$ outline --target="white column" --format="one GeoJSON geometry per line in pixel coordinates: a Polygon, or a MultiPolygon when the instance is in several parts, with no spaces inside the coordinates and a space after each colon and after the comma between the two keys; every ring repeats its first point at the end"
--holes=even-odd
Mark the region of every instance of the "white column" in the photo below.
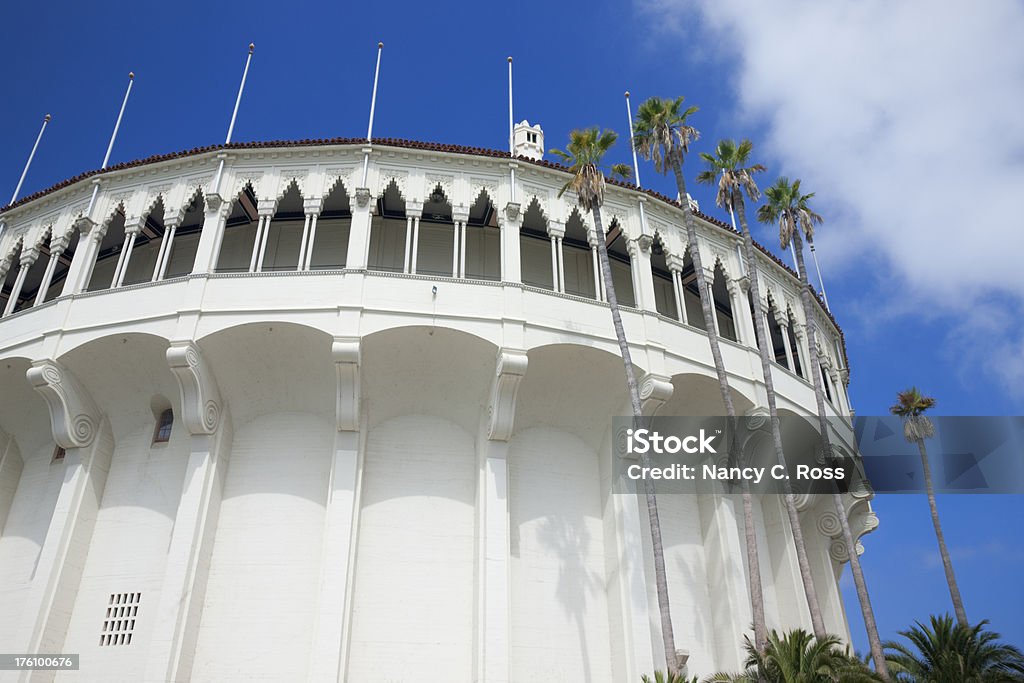
{"type": "Polygon", "coordinates": [[[764,305],[761,309],[761,315],[765,333],[765,341],[767,350],[772,361],[775,361],[776,357],[776,353],[772,337],[771,329],[769,325],[769,319],[767,313],[767,305],[764,305]]]}
{"type": "Polygon", "coordinates": [[[296,271],[305,271],[309,270],[315,243],[316,227],[319,214],[323,207],[323,198],[317,197],[303,199],[303,206],[305,220],[302,241],[300,247],[296,271]]]}
{"type": "Polygon", "coordinates": [[[636,308],[653,312],[657,311],[653,274],[651,263],[651,255],[652,239],[643,234],[639,239],[632,241],[630,249],[631,263],[631,268],[634,272],[634,281],[637,287],[636,298],[636,308]]]}
{"type": "Polygon", "coordinates": [[[185,468],[184,480],[169,544],[159,601],[152,617],[153,623],[144,679],[148,681],[182,681],[190,679],[218,520],[220,505],[233,436],[230,417],[220,395],[216,380],[199,347],[192,341],[173,341],[166,353],[167,362],[178,383],[180,403],[180,421],[190,432],[190,452],[185,468]]]}
{"type": "Polygon", "coordinates": [[[360,348],[358,338],[339,338],[333,340],[332,355],[336,370],[337,393],[336,410],[337,429],[327,494],[320,581],[320,592],[317,602],[308,680],[322,681],[343,679],[347,664],[348,633],[355,561],[355,554],[362,469],[362,439],[360,407],[360,348]]]}
{"type": "Polygon", "coordinates": [[[780,320],[780,324],[784,347],[788,365],[790,371],[794,373],[796,372],[796,366],[794,362],[793,350],[792,349],[789,337],[789,325],[788,320],[784,322],[780,320]]]}
{"type": "Polygon", "coordinates": [[[558,271],[556,238],[554,235],[550,235],[551,270],[552,274],[552,290],[557,292],[560,291],[559,286],[559,282],[558,271]]]}
{"type": "Polygon", "coordinates": [[[138,233],[141,228],[141,223],[131,228],[126,234],[125,242],[119,260],[119,265],[115,272],[115,278],[113,282],[113,288],[121,287],[124,281],[134,246],[137,239],[138,233]]]}
{"type": "Polygon", "coordinates": [[[745,276],[736,281],[738,288],[734,302],[734,322],[743,343],[751,349],[757,349],[756,331],[750,307],[750,301],[747,294],[750,283],[749,278],[745,276]]]}
{"type": "Polygon", "coordinates": [[[727,290],[730,300],[730,306],[732,313],[733,325],[738,343],[744,344],[747,340],[746,329],[742,323],[741,318],[743,308],[741,303],[742,295],[741,287],[734,278],[727,281],[727,290]]]}
{"type": "Polygon", "coordinates": [[[162,247],[162,256],[159,263],[159,269],[156,280],[163,280],[164,278],[173,254],[173,243],[176,235],[179,219],[175,217],[169,220],[165,219],[165,234],[162,247]]]}
{"type": "Polygon", "coordinates": [[[44,303],[47,292],[52,282],[56,267],[59,262],[60,257],[63,253],[67,244],[66,238],[56,239],[51,238],[50,253],[50,257],[34,302],[34,306],[38,306],[44,303]]]}
{"type": "Polygon", "coordinates": [[[369,188],[357,188],[355,192],[355,202],[351,204],[352,216],[346,263],[346,269],[362,270],[367,269],[370,239],[372,200],[369,188]]]}
{"type": "Polygon", "coordinates": [[[407,274],[411,272],[411,251],[413,227],[413,221],[414,219],[411,215],[407,215],[406,238],[405,243],[403,272],[407,274]]]}
{"type": "Polygon", "coordinates": [[[413,230],[412,247],[410,267],[410,272],[414,274],[417,272],[418,246],[419,242],[419,234],[420,216],[413,216],[413,230]]]}
{"type": "Polygon", "coordinates": [[[598,302],[603,300],[602,289],[602,281],[599,264],[599,259],[597,246],[591,244],[592,265],[595,293],[595,298],[598,302]]]}
{"type": "Polygon", "coordinates": [[[304,224],[296,270],[301,271],[305,269],[307,250],[311,220],[311,214],[305,213],[304,224]]]}
{"type": "MultiPolygon", "coordinates": [[[[109,423],[101,415],[92,399],[74,375],[56,361],[36,361],[26,374],[28,380],[47,403],[54,442],[66,449],[64,477],[37,560],[34,574],[23,607],[18,642],[10,644],[13,650],[32,653],[61,652],[87,557],[89,543],[103,495],[115,443],[109,423]]],[[[31,672],[24,672],[18,680],[27,681],[32,677],[31,672]]]]}
{"type": "Polygon", "coordinates": [[[249,269],[249,273],[257,272],[257,264],[260,257],[260,248],[262,241],[263,228],[265,219],[264,215],[259,215],[258,218],[256,231],[251,259],[249,269]]]}
{"type": "Polygon", "coordinates": [[[453,252],[452,275],[453,278],[459,277],[459,257],[460,251],[459,247],[461,228],[460,222],[454,222],[453,239],[453,252]]]}
{"type": "Polygon", "coordinates": [[[809,358],[809,352],[806,345],[807,341],[806,326],[800,323],[794,323],[793,331],[797,341],[796,353],[800,360],[803,378],[813,384],[813,375],[814,369],[810,367],[809,358]]]}
{"type": "Polygon", "coordinates": [[[91,274],[91,268],[88,264],[90,257],[94,257],[92,251],[94,235],[100,228],[90,221],[80,220],[77,225],[79,230],[78,244],[76,248],[64,282],[61,295],[77,294],[82,291],[88,282],[86,273],[91,274]],[[80,283],[85,279],[85,284],[80,283]]]}
{"type": "Polygon", "coordinates": [[[673,287],[673,291],[677,316],[677,320],[685,323],[685,302],[682,291],[681,280],[681,273],[675,269],[670,269],[673,287]]]}
{"type": "Polygon", "coordinates": [[[565,293],[565,274],[564,269],[565,265],[563,247],[563,237],[559,236],[557,239],[558,263],[558,288],[560,292],[565,293]]]}
{"type": "Polygon", "coordinates": [[[307,271],[310,270],[312,258],[314,251],[315,241],[317,229],[318,213],[312,213],[309,239],[307,247],[303,269],[307,271]]]}
{"type": "Polygon", "coordinates": [[[264,222],[262,234],[260,241],[258,258],[256,264],[256,272],[262,272],[263,264],[271,226],[272,218],[272,214],[268,213],[264,218],[264,222]]]}
{"type": "Polygon", "coordinates": [[[501,276],[503,281],[517,283],[522,282],[520,252],[520,229],[522,218],[519,203],[511,202],[506,205],[503,215],[499,217],[499,226],[501,230],[501,249],[502,269],[501,276]]]}
{"type": "Polygon", "coordinates": [[[23,251],[20,261],[20,267],[11,291],[10,295],[2,316],[10,315],[15,309],[29,269],[35,261],[38,256],[38,251],[34,250],[23,251]]]}
{"type": "Polygon", "coordinates": [[[711,309],[713,322],[714,332],[716,336],[721,337],[720,325],[719,324],[717,307],[715,303],[713,288],[714,276],[713,270],[709,276],[706,269],[705,274],[708,299],[711,305],[711,309]]]}
{"type": "MultiPolygon", "coordinates": [[[[654,590],[653,561],[649,554],[650,530],[644,484],[614,475],[608,513],[614,529],[610,551],[615,559],[610,588],[612,614],[621,626],[622,669],[614,671],[614,679],[618,681],[634,681],[656,669],[665,670],[658,609],[654,590]]],[[[641,406],[643,416],[654,416],[672,395],[673,386],[669,377],[647,374],[638,379],[646,397],[641,406]]],[[[621,456],[614,447],[606,446],[612,450],[604,458],[637,458],[636,454],[621,456]]],[[[629,414],[628,403],[624,412],[617,414],[629,414]]],[[[613,472],[619,466],[612,464],[613,472]]]]}
{"type": "Polygon", "coordinates": [[[460,243],[461,247],[460,254],[459,277],[464,278],[466,277],[466,270],[465,266],[467,254],[467,222],[465,221],[460,222],[461,228],[461,232],[460,243]]]}
{"type": "Polygon", "coordinates": [[[217,267],[224,234],[226,227],[226,221],[232,206],[231,202],[222,201],[219,195],[208,193],[205,198],[205,206],[204,219],[192,272],[194,274],[213,273],[217,267]]]}
{"type": "Polygon", "coordinates": [[[687,319],[685,307],[685,302],[681,279],[681,273],[684,260],[673,254],[668,254],[666,258],[666,263],[669,269],[672,281],[677,317],[679,321],[686,323],[687,319]]]}
{"type": "Polygon", "coordinates": [[[123,269],[126,257],[130,253],[129,244],[131,240],[132,234],[126,231],[124,237],[116,266],[113,273],[110,286],[111,289],[116,288],[120,285],[120,276],[123,269]]]}
{"type": "Polygon", "coordinates": [[[482,417],[483,428],[478,445],[479,474],[476,499],[477,519],[477,595],[476,642],[474,652],[474,680],[484,683],[509,683],[510,612],[509,477],[507,458],[508,443],[513,433],[518,389],[528,365],[527,354],[521,350],[504,348],[499,351],[487,411],[482,417]]]}

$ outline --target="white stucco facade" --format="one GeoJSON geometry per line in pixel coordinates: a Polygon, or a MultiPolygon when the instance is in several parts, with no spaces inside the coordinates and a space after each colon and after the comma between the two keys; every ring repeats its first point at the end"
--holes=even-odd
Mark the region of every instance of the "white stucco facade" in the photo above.
{"type": "MultiPolygon", "coordinates": [[[[0,680],[155,681],[632,681],[663,665],[645,510],[631,497],[612,494],[611,417],[629,412],[623,370],[601,284],[594,274],[596,235],[570,195],[556,197],[566,173],[542,162],[473,150],[402,142],[250,145],[184,154],[113,169],[60,186],[0,213],[0,306],[0,652],[81,653],[81,672],[0,672],[0,680]],[[168,441],[156,438],[156,424],[167,409],[174,414],[168,441]],[[220,159],[226,162],[219,189],[211,187],[220,159]],[[100,189],[90,215],[84,215],[96,182],[100,189]]],[[[645,410],[664,415],[714,415],[723,412],[677,206],[632,188],[609,185],[604,215],[626,332],[644,385],[645,410]]],[[[738,503],[728,495],[660,498],[676,642],[694,675],[738,668],[750,614],[738,503]]],[[[725,360],[739,411],[766,406],[737,234],[701,216],[698,244],[714,291],[725,360]]],[[[769,296],[780,410],[812,415],[815,396],[806,374],[806,327],[794,275],[763,253],[761,292],[769,296]]],[[[769,627],[809,626],[787,518],[777,498],[765,497],[755,509],[769,627]]],[[[828,502],[803,501],[801,519],[827,628],[849,637],[837,582],[846,554],[828,502]]],[[[834,415],[850,415],[841,336],[828,314],[819,309],[820,347],[834,415]]],[[[849,498],[851,522],[858,537],[876,526],[867,498],[849,498]]]]}

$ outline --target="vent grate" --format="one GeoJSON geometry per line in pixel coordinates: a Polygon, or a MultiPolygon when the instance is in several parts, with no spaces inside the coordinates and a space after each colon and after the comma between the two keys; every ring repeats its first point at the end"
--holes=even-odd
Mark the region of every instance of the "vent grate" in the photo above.
{"type": "Polygon", "coordinates": [[[99,646],[127,645],[131,644],[141,597],[141,593],[120,593],[111,594],[105,616],[99,646]]]}

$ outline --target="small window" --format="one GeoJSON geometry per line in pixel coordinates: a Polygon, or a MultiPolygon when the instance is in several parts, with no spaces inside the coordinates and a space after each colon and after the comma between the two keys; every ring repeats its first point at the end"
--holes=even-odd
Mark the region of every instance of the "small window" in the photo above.
{"type": "Polygon", "coordinates": [[[65,458],[66,452],[64,448],[58,445],[54,449],[52,460],[52,462],[62,461],[65,458]]]}
{"type": "Polygon", "coordinates": [[[172,409],[166,409],[161,414],[157,422],[156,428],[153,439],[153,443],[167,443],[170,439],[173,423],[173,413],[172,409]]]}

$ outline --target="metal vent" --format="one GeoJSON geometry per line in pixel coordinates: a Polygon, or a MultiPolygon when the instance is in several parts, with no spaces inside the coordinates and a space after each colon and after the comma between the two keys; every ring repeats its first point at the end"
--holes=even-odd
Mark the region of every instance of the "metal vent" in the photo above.
{"type": "Polygon", "coordinates": [[[141,593],[121,593],[119,594],[111,594],[103,623],[103,627],[100,639],[100,646],[131,645],[139,605],[141,598],[141,593]]]}

